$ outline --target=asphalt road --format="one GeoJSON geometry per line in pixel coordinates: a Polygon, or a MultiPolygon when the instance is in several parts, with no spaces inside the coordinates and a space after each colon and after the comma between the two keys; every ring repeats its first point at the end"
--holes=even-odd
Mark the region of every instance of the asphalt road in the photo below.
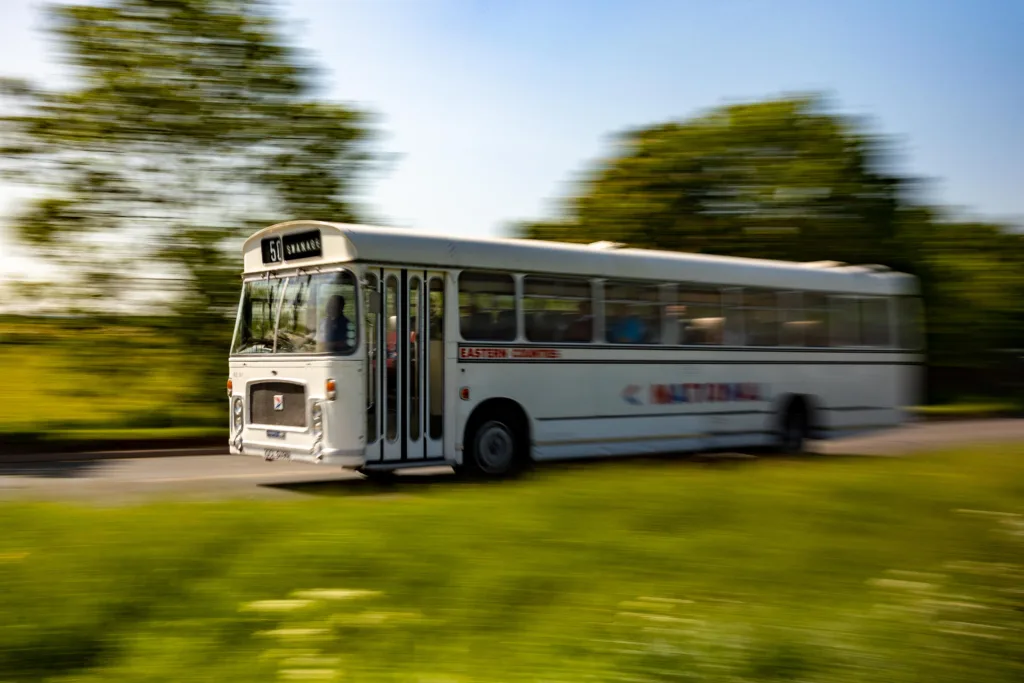
{"type": "MultiPolygon", "coordinates": [[[[408,485],[384,490],[357,474],[327,467],[288,462],[266,462],[258,458],[215,454],[215,450],[196,455],[146,453],[134,458],[102,459],[0,465],[0,499],[87,500],[102,504],[119,504],[149,499],[276,498],[295,498],[325,491],[340,494],[402,495],[410,490],[408,485]]],[[[925,450],[979,443],[1015,442],[1024,440],[1024,419],[915,424],[871,436],[814,444],[814,450],[825,454],[906,455],[925,450]]],[[[454,484],[455,480],[449,469],[432,468],[402,473],[403,481],[412,486],[422,482],[454,484]]]]}

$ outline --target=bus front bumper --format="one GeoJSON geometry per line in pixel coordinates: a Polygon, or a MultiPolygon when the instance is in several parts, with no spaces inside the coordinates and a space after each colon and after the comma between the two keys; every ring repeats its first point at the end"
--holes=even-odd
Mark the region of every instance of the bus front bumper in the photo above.
{"type": "Polygon", "coordinates": [[[321,465],[329,465],[352,469],[362,467],[365,463],[365,455],[363,449],[340,449],[324,448],[316,453],[300,446],[277,443],[247,442],[243,441],[230,444],[230,453],[250,456],[261,457],[268,461],[285,460],[321,465]]]}

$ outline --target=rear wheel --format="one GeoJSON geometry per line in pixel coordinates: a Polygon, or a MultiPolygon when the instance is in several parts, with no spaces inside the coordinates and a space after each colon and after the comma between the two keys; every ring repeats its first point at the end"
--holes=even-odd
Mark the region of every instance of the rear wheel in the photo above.
{"type": "Polygon", "coordinates": [[[467,429],[463,465],[459,468],[460,473],[491,478],[507,476],[516,472],[522,464],[525,446],[525,435],[519,422],[506,416],[488,414],[478,419],[474,419],[467,429]]]}
{"type": "Polygon", "coordinates": [[[789,404],[781,420],[778,442],[778,449],[784,454],[800,454],[806,452],[806,443],[808,431],[808,419],[807,412],[802,402],[794,401],[789,404]]]}

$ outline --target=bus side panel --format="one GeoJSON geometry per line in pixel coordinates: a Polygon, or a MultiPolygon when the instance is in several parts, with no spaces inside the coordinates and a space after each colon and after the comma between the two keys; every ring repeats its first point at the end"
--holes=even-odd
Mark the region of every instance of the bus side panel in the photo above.
{"type": "MultiPolygon", "coordinates": [[[[817,364],[805,366],[805,375],[810,377],[802,386],[792,388],[793,392],[809,396],[813,399],[813,424],[812,437],[823,439],[836,438],[895,427],[903,422],[903,387],[906,383],[907,367],[899,354],[850,353],[821,360],[815,358],[817,364]]],[[[819,358],[825,359],[827,354],[820,354],[819,358]]]]}
{"type": "Polygon", "coordinates": [[[470,401],[458,401],[457,410],[458,420],[455,447],[462,453],[466,426],[475,408],[490,398],[508,398],[520,404],[529,418],[532,438],[534,442],[546,439],[580,439],[580,433],[559,425],[560,421],[549,418],[560,416],[592,416],[595,410],[593,385],[598,376],[591,367],[581,364],[556,366],[544,363],[473,363],[460,362],[457,367],[458,387],[469,387],[470,401]]]}
{"type": "Polygon", "coordinates": [[[459,401],[457,439],[461,442],[467,420],[476,406],[490,398],[509,398],[521,404],[530,418],[534,457],[538,460],[609,455],[626,455],[761,446],[773,443],[781,412],[792,395],[804,396],[812,413],[812,438],[827,438],[893,427],[903,422],[901,406],[913,368],[898,364],[897,354],[837,354],[809,352],[798,362],[791,353],[767,352],[755,356],[749,352],[694,352],[690,363],[677,352],[622,351],[586,364],[584,351],[569,352],[563,362],[517,362],[506,359],[456,362],[460,385],[471,388],[471,401],[459,401]]]}

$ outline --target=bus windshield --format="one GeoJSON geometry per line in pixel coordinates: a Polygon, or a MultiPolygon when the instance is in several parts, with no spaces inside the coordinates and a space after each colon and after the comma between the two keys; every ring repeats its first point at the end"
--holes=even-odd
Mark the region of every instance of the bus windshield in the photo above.
{"type": "Polygon", "coordinates": [[[356,278],[348,270],[251,281],[244,283],[243,298],[231,352],[235,354],[256,354],[260,353],[297,354],[325,353],[339,355],[350,355],[356,350],[358,337],[356,308],[357,296],[356,278]]]}

